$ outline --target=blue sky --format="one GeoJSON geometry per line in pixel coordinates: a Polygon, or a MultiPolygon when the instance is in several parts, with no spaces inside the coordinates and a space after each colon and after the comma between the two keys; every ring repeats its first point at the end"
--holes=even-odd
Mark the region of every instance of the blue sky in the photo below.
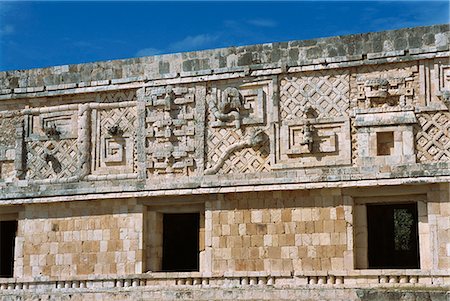
{"type": "Polygon", "coordinates": [[[156,2],[147,1],[131,2],[98,2],[84,1],[74,2],[62,1],[30,2],[4,1],[0,0],[0,70],[26,69],[56,65],[80,63],[214,48],[314,38],[445,23],[449,23],[449,1],[264,1],[249,1],[245,2],[229,1],[176,2],[172,1],[156,2]]]}

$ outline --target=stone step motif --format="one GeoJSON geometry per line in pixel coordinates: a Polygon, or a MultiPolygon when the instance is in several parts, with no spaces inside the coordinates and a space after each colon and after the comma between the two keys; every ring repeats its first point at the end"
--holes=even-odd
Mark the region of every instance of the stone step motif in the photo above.
{"type": "Polygon", "coordinates": [[[196,123],[201,123],[201,119],[197,121],[196,98],[196,87],[176,86],[169,85],[163,87],[147,88],[145,98],[146,102],[145,106],[146,115],[145,119],[146,129],[146,164],[147,174],[149,177],[160,174],[174,174],[188,176],[194,174],[198,167],[194,158],[196,142],[196,123]]]}
{"type": "Polygon", "coordinates": [[[418,88],[418,68],[417,63],[411,63],[389,64],[359,67],[354,75],[356,82],[356,93],[357,107],[366,109],[375,108],[384,108],[401,107],[419,105],[419,99],[417,94],[418,88]]]}

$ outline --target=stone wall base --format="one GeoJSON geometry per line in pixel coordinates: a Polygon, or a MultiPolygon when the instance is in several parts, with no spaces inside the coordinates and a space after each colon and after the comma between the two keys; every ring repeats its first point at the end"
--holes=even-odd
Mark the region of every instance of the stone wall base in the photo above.
{"type": "Polygon", "coordinates": [[[61,290],[53,292],[25,291],[17,292],[9,291],[0,294],[0,301],[27,301],[32,300],[47,301],[75,301],[106,300],[110,301],[141,300],[203,300],[207,301],[216,300],[244,300],[248,301],[259,300],[294,300],[349,301],[357,300],[366,301],[414,301],[418,300],[429,301],[450,301],[450,292],[444,288],[422,289],[418,288],[408,289],[368,289],[346,288],[257,288],[178,288],[156,287],[154,288],[128,288],[105,290],[61,290]]]}

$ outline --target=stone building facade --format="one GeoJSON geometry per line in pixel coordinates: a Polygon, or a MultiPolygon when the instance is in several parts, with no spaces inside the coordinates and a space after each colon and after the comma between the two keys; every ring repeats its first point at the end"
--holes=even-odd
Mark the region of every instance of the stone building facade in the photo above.
{"type": "Polygon", "coordinates": [[[417,300],[449,300],[450,276],[450,94],[449,25],[438,25],[392,31],[260,45],[38,69],[0,72],[0,300],[233,300],[417,300]]]}

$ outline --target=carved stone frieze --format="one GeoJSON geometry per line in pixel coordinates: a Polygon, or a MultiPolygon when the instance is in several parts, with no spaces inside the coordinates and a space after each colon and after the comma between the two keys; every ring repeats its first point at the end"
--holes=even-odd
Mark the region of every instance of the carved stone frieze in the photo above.
{"type": "Polygon", "coordinates": [[[76,109],[70,110],[66,110],[61,107],[56,107],[49,110],[49,112],[34,110],[25,115],[25,131],[26,167],[26,179],[33,180],[66,180],[77,177],[78,169],[78,134],[77,130],[78,126],[78,113],[76,109]]]}
{"type": "Polygon", "coordinates": [[[154,88],[148,88],[146,92],[146,116],[145,120],[146,126],[146,132],[147,172],[149,176],[161,174],[193,175],[197,167],[195,158],[196,132],[196,122],[201,122],[201,120],[196,120],[196,87],[175,87],[168,85],[169,86],[154,88]]]}
{"type": "Polygon", "coordinates": [[[401,107],[410,106],[417,104],[417,100],[418,80],[418,69],[417,65],[398,64],[398,65],[365,66],[358,68],[358,73],[355,75],[356,79],[356,98],[358,102],[358,107],[366,109],[375,108],[401,107]]]}
{"type": "Polygon", "coordinates": [[[323,117],[327,118],[331,117],[348,116],[349,105],[350,101],[350,93],[349,70],[343,69],[338,70],[316,71],[283,76],[280,81],[280,116],[282,120],[300,118],[304,117],[306,108],[311,108],[316,111],[317,117],[321,118],[323,117]]]}
{"type": "Polygon", "coordinates": [[[439,73],[438,77],[439,85],[439,89],[436,93],[436,95],[450,110],[450,65],[446,64],[443,64],[439,66],[439,73]]]}
{"type": "Polygon", "coordinates": [[[350,164],[351,160],[350,121],[349,117],[350,99],[350,72],[347,68],[338,70],[314,71],[283,76],[280,80],[280,119],[274,128],[274,146],[271,150],[274,154],[274,169],[340,165],[350,164]]]}
{"type": "Polygon", "coordinates": [[[91,107],[91,122],[92,126],[91,135],[92,146],[93,146],[91,169],[93,175],[122,174],[131,174],[136,173],[136,158],[135,139],[137,124],[137,111],[136,102],[122,102],[113,104],[106,106],[99,105],[91,107]]]}
{"type": "Polygon", "coordinates": [[[228,82],[212,85],[207,98],[208,108],[206,139],[206,167],[205,174],[226,173],[240,173],[270,171],[269,148],[269,141],[266,137],[263,126],[267,123],[267,113],[268,99],[272,99],[274,80],[240,82],[228,82]]]}
{"type": "Polygon", "coordinates": [[[420,127],[417,128],[415,137],[417,150],[417,160],[420,162],[441,162],[450,161],[450,112],[437,112],[433,113],[422,113],[417,116],[420,127]]]}
{"type": "Polygon", "coordinates": [[[280,138],[278,146],[275,147],[275,158],[276,162],[274,169],[285,168],[297,168],[317,166],[348,165],[351,161],[350,128],[349,119],[345,117],[340,118],[320,119],[309,119],[301,118],[282,122],[282,125],[276,129],[280,138]]]}
{"type": "Polygon", "coordinates": [[[16,147],[17,136],[16,133],[22,134],[23,130],[23,117],[17,112],[13,112],[5,116],[0,116],[0,181],[12,181],[16,176],[16,171],[15,162],[16,156],[20,155],[22,152],[21,148],[16,147]]]}

